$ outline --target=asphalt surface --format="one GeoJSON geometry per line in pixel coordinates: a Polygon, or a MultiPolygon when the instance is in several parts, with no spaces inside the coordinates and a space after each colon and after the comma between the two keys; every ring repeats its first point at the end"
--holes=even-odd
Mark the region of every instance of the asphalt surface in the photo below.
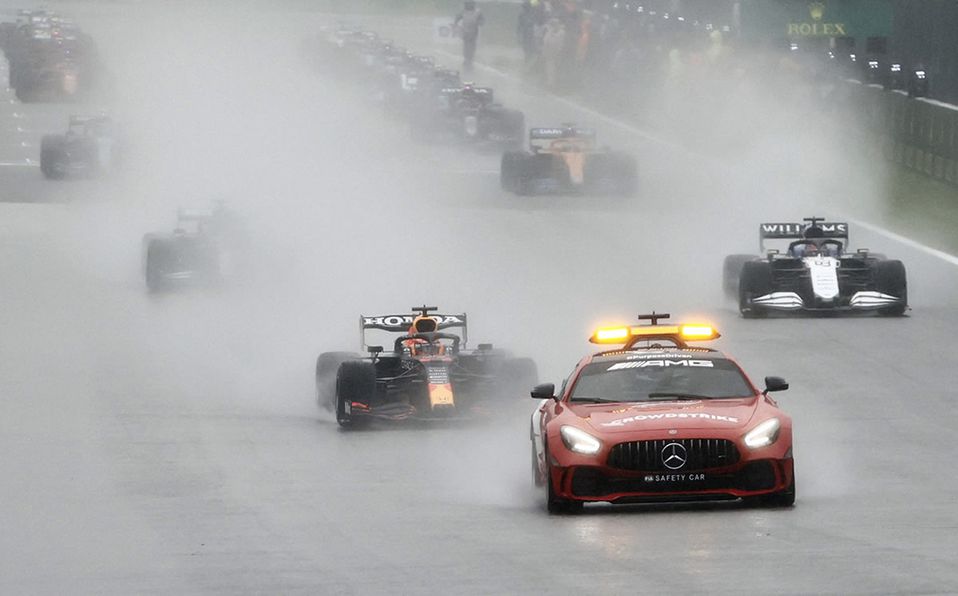
{"type": "Polygon", "coordinates": [[[958,592],[958,516],[953,435],[958,272],[954,265],[888,238],[853,228],[853,242],[901,258],[908,267],[912,310],[907,317],[741,320],[720,291],[723,255],[751,248],[759,220],[788,220],[832,209],[866,217],[869,192],[849,179],[873,179],[872,172],[822,170],[813,156],[792,170],[793,153],[718,160],[655,141],[489,72],[476,73],[507,103],[525,109],[529,126],[573,120],[597,125],[605,142],[640,155],[643,191],[633,200],[588,197],[518,198],[498,190],[498,155],[409,143],[408,132],[353,89],[306,67],[297,42],[321,17],[181,8],[165,15],[141,6],[93,8],[70,4],[83,25],[99,39],[122,91],[110,106],[127,124],[135,145],[129,167],[108,180],[45,182],[35,166],[41,134],[61,129],[70,113],[100,106],[21,105],[0,93],[0,484],[0,594],[126,593],[625,593],[940,594],[958,592]],[[712,320],[724,333],[717,345],[735,355],[753,377],[780,374],[792,383],[779,401],[794,417],[798,501],[792,510],[732,507],[588,507],[581,516],[549,516],[528,475],[528,397],[503,396],[503,418],[487,424],[345,433],[314,403],[312,369],[318,352],[357,347],[356,318],[361,313],[402,311],[424,301],[470,314],[470,337],[535,357],[543,380],[559,381],[590,346],[584,341],[595,324],[631,320],[640,310],[669,310],[681,318],[712,320]],[[139,269],[141,235],[172,227],[176,207],[201,204],[222,197],[247,217],[258,254],[221,290],[148,296],[139,269]],[[794,183],[806,166],[820,175],[794,183]]]}

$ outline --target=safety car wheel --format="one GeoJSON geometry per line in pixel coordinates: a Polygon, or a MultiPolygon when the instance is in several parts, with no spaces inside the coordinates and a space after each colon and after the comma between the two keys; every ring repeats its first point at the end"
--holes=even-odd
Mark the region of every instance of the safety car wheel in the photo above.
{"type": "Polygon", "coordinates": [[[890,260],[886,261],[878,261],[874,264],[878,291],[885,294],[902,298],[900,303],[879,310],[880,315],[893,316],[902,316],[907,308],[907,286],[906,271],[902,262],[898,260],[890,260]]]}
{"type": "Polygon", "coordinates": [[[338,424],[345,429],[357,428],[363,419],[355,415],[352,410],[352,403],[368,404],[376,389],[376,375],[374,365],[370,362],[357,360],[343,362],[339,367],[336,382],[336,416],[338,424]]]}

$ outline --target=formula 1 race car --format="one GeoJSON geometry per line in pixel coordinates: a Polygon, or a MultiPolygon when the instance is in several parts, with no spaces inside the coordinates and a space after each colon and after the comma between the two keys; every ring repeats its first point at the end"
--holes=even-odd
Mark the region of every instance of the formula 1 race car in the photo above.
{"type": "Polygon", "coordinates": [[[527,358],[517,358],[488,344],[480,344],[476,350],[467,350],[467,318],[465,314],[435,314],[436,307],[421,306],[412,308],[413,315],[360,316],[362,348],[368,352],[368,358],[349,352],[326,352],[318,357],[316,365],[316,386],[319,405],[334,412],[340,426],[349,430],[373,420],[395,421],[409,419],[427,420],[481,417],[507,405],[509,396],[521,394],[538,381],[535,362],[527,358]],[[366,339],[367,330],[379,330],[399,334],[388,351],[379,346],[367,346],[366,339]],[[445,332],[453,328],[462,328],[462,336],[445,332]]]}
{"type": "Polygon", "coordinates": [[[69,177],[91,177],[101,175],[115,168],[119,160],[118,137],[115,124],[110,118],[103,116],[90,117],[70,116],[67,133],[59,135],[45,135],[41,142],[40,165],[42,174],[49,179],[61,179],[69,177]]]}
{"type": "Polygon", "coordinates": [[[530,151],[511,151],[502,155],[500,177],[501,185],[504,190],[523,195],[557,192],[573,192],[615,194],[631,196],[636,192],[638,184],[638,167],[636,159],[628,154],[597,148],[595,131],[568,125],[556,128],[533,128],[530,132],[530,151]]]}
{"type": "Polygon", "coordinates": [[[147,288],[152,292],[168,291],[177,287],[211,285],[219,283],[232,268],[244,245],[242,228],[235,215],[220,204],[213,209],[205,211],[179,210],[177,228],[170,234],[146,234],[143,239],[143,266],[147,288]]]}
{"type": "Polygon", "coordinates": [[[494,102],[494,94],[492,88],[478,87],[467,81],[460,86],[439,88],[411,117],[411,133],[414,138],[421,140],[449,139],[460,142],[489,143],[501,148],[521,147],[525,133],[525,115],[520,111],[506,108],[494,102]]]}
{"type": "Polygon", "coordinates": [[[804,223],[762,223],[760,229],[760,250],[764,256],[732,255],[726,257],[724,265],[724,285],[728,293],[737,292],[740,313],[747,318],[766,316],[770,312],[876,312],[882,315],[900,316],[908,309],[906,270],[901,261],[889,259],[863,248],[851,253],[845,250],[850,235],[848,223],[827,222],[821,217],[804,218],[804,223]],[[768,241],[782,241],[782,246],[772,248],[768,241]]]}
{"type": "Polygon", "coordinates": [[[553,384],[538,385],[530,395],[541,402],[531,420],[533,484],[545,488],[549,512],[575,512],[588,502],[624,503],[729,500],[744,500],[770,506],[791,506],[796,499],[791,420],[768,394],[789,388],[781,377],[765,377],[765,389],[759,390],[734,360],[715,350],[689,346],[689,342],[717,339],[720,334],[708,325],[660,325],[667,313],[639,316],[653,324],[597,329],[590,341],[610,347],[582,359],[557,394],[553,384]]]}
{"type": "Polygon", "coordinates": [[[85,34],[73,23],[54,14],[43,11],[21,11],[18,22],[4,27],[1,41],[3,51],[9,63],[9,86],[15,90],[17,98],[24,102],[74,101],[80,99],[93,90],[103,73],[95,45],[89,35],[85,34]]]}

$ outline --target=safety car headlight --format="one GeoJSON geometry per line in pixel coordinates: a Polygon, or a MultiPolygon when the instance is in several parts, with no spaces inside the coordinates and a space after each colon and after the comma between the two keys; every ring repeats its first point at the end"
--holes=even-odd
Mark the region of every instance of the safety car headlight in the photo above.
{"type": "Polygon", "coordinates": [[[773,444],[778,438],[781,426],[780,420],[776,418],[771,418],[759,424],[745,435],[744,440],[747,447],[755,449],[767,446],[773,444]]]}
{"type": "Polygon", "coordinates": [[[562,426],[560,429],[560,435],[565,446],[572,452],[588,455],[594,455],[601,449],[601,442],[593,436],[582,430],[572,426],[562,426]]]}

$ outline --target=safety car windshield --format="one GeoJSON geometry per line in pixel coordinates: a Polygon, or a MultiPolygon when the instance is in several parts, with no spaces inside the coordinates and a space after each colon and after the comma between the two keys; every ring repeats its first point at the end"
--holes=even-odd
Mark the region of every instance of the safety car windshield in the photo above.
{"type": "Polygon", "coordinates": [[[636,402],[681,399],[715,399],[749,397],[753,395],[753,390],[738,367],[727,359],[697,359],[685,356],[669,355],[651,355],[647,358],[592,363],[585,367],[575,382],[571,397],[571,402],[636,402]]]}

